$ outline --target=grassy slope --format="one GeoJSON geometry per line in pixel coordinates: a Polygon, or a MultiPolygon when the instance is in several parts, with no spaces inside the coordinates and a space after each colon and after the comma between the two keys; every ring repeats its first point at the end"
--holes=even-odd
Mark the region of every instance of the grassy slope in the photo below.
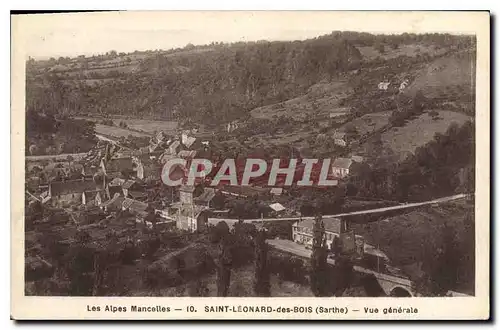
{"type": "Polygon", "coordinates": [[[405,91],[406,94],[413,95],[420,89],[427,98],[438,98],[447,95],[460,97],[462,93],[471,93],[475,88],[475,79],[474,75],[475,69],[475,64],[473,55],[467,51],[463,51],[444,57],[436,59],[420,70],[414,80],[405,91]]]}
{"type": "Polygon", "coordinates": [[[441,54],[445,52],[445,49],[437,49],[433,46],[426,45],[420,44],[411,44],[407,45],[402,45],[397,48],[399,49],[393,49],[390,47],[385,46],[385,52],[382,54],[373,47],[371,46],[358,47],[364,59],[368,60],[372,60],[378,57],[385,59],[395,58],[399,56],[404,56],[415,57],[418,55],[425,55],[423,54],[436,55],[441,54]]]}
{"type": "Polygon", "coordinates": [[[342,80],[331,82],[320,82],[310,87],[307,93],[301,96],[279,103],[265,106],[257,108],[251,111],[251,115],[256,118],[260,118],[269,119],[275,116],[279,117],[283,116],[287,117],[291,117],[295,119],[301,119],[312,116],[324,117],[328,117],[330,113],[348,113],[350,109],[343,107],[338,104],[341,99],[349,94],[350,90],[346,82],[342,80]]]}
{"type": "Polygon", "coordinates": [[[404,126],[399,128],[393,128],[382,134],[382,141],[385,146],[392,149],[395,153],[400,155],[403,158],[410,153],[414,153],[415,149],[426,144],[431,141],[436,133],[444,133],[450,125],[454,122],[460,125],[467,121],[470,117],[460,113],[449,111],[438,111],[440,119],[434,120],[429,114],[425,113],[411,121],[404,126]]]}

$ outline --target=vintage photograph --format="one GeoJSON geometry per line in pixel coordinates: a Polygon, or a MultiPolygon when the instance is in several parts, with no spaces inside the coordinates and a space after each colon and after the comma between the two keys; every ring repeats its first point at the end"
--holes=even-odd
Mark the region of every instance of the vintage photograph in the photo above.
{"type": "MultiPolygon", "coordinates": [[[[50,14],[51,18],[76,24],[58,29],[34,29],[26,38],[25,76],[24,219],[12,219],[24,223],[24,295],[82,297],[468,297],[477,296],[476,155],[476,83],[477,41],[475,33],[434,30],[426,32],[340,28],[338,22],[312,29],[292,24],[268,31],[241,23],[241,29],[203,29],[201,23],[190,29],[163,29],[119,19],[111,26],[99,23],[85,31],[78,23],[86,14],[50,14]]],[[[40,14],[32,23],[49,21],[40,14]]],[[[168,20],[169,12],[153,14],[168,20]]]]}

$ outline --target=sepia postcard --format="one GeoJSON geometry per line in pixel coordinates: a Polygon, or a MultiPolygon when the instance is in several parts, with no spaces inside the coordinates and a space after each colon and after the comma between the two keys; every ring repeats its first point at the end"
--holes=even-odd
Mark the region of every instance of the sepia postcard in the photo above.
{"type": "Polygon", "coordinates": [[[11,317],[16,320],[222,320],[489,320],[490,312],[490,12],[236,11],[119,11],[86,13],[31,14],[11,15],[11,194],[11,317]]]}

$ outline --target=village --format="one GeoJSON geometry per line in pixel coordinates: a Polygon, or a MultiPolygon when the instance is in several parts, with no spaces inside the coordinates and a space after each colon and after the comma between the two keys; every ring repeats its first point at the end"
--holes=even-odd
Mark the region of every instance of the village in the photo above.
{"type": "MultiPolygon", "coordinates": [[[[198,178],[194,185],[168,186],[162,182],[162,170],[165,163],[174,158],[190,160],[197,156],[210,157],[214,155],[209,135],[199,136],[196,129],[179,131],[176,137],[159,132],[150,139],[149,144],[136,150],[125,147],[111,138],[99,136],[96,146],[79,160],[71,159],[53,164],[49,162],[46,167],[53,167],[49,181],[44,183],[39,175],[43,172],[39,164],[30,168],[31,177],[27,177],[27,220],[26,224],[27,254],[26,262],[28,277],[43,278],[53,276],[56,266],[42,257],[45,248],[39,235],[47,228],[49,233],[57,233],[58,241],[47,244],[69,247],[77,243],[83,234],[87,241],[108,249],[110,243],[123,247],[132,246],[140,250],[132,259],[143,258],[150,261],[149,269],[156,264],[154,260],[161,259],[162,245],[169,246],[164,251],[170,259],[175,251],[185,251],[218,228],[223,223],[231,231],[243,223],[253,228],[246,233],[255,237],[255,232],[264,231],[267,238],[267,243],[276,253],[309,260],[313,244],[315,217],[304,214],[295,205],[292,191],[298,187],[283,186],[284,178],[276,181],[281,184],[270,188],[261,179],[249,185],[219,185],[214,187],[206,184],[208,177],[198,178]]],[[[391,261],[384,252],[367,243],[363,237],[355,233],[348,218],[325,215],[323,220],[325,242],[329,252],[328,263],[334,266],[338,255],[348,255],[354,262],[354,269],[360,274],[376,277],[386,295],[410,296],[415,294],[414,285],[400,269],[391,265],[391,261]]],[[[330,174],[334,177],[335,189],[359,167],[363,168],[363,157],[353,155],[349,158],[341,156],[331,160],[330,174]]],[[[335,143],[345,146],[345,133],[335,135],[335,143]]],[[[186,171],[180,170],[169,175],[183,177],[186,171]]],[[[97,294],[100,288],[94,283],[90,294],[97,294]]],[[[308,187],[313,190],[319,187],[308,187]]]]}
{"type": "Polygon", "coordinates": [[[442,48],[440,36],[401,36],[405,41],[370,40],[347,41],[335,33],[311,42],[335,52],[321,60],[301,50],[306,44],[273,44],[200,46],[199,50],[115,53],[27,62],[28,81],[25,180],[25,290],[27,295],[114,296],[363,296],[474,295],[474,96],[470,91],[470,61],[475,58],[474,41],[465,37],[442,48]],[[268,56],[284,69],[275,77],[264,67],[250,65],[240,72],[240,54],[250,64],[264,46],[275,50],[268,56]],[[197,159],[208,161],[211,168],[191,174],[197,159]],[[326,278],[327,288],[313,288],[318,276],[326,278]],[[234,178],[219,180],[226,167],[234,178]],[[223,63],[229,79],[219,75],[223,63]],[[279,59],[285,48],[286,61],[279,59]]]}

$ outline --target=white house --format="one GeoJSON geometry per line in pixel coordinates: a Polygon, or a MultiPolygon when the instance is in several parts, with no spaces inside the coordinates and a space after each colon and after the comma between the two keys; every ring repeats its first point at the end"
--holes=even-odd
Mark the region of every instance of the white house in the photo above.
{"type": "MultiPolygon", "coordinates": [[[[307,247],[312,247],[313,242],[314,230],[314,219],[304,219],[306,220],[299,221],[293,224],[292,229],[292,238],[294,242],[304,245],[307,247]]],[[[325,218],[322,219],[325,229],[325,231],[327,246],[330,247],[335,237],[339,238],[340,235],[349,231],[348,222],[340,218],[325,218]]]]}
{"type": "Polygon", "coordinates": [[[332,165],[332,171],[333,175],[339,178],[343,178],[349,175],[351,166],[353,164],[353,160],[349,158],[336,158],[332,165]]]}
{"type": "Polygon", "coordinates": [[[344,132],[335,132],[333,135],[333,137],[335,145],[340,145],[338,146],[346,147],[347,145],[347,140],[346,133],[344,132]]]}
{"type": "Polygon", "coordinates": [[[381,90],[387,90],[389,87],[391,83],[389,82],[380,82],[378,85],[378,89],[381,90]]]}

